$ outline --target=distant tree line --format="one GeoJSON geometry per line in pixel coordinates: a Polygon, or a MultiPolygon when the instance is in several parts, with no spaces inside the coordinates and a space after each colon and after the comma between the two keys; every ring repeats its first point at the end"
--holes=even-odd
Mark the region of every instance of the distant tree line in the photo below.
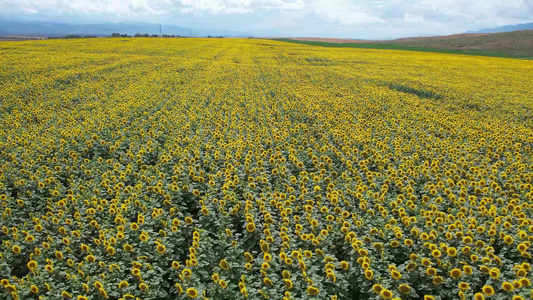
{"type": "Polygon", "coordinates": [[[54,37],[49,37],[49,39],[69,39],[86,38],[95,38],[98,36],[92,35],[83,35],[75,34],[71,34],[69,35],[54,37]]]}
{"type": "MultiPolygon", "coordinates": [[[[132,36],[130,36],[127,34],[116,33],[112,33],[111,37],[159,37],[159,35],[157,34],[153,34],[143,33],[145,34],[138,33],[132,36]]],[[[162,34],[162,37],[170,38],[170,37],[174,38],[175,37],[186,37],[188,36],[174,35],[162,34]]],[[[208,38],[224,38],[224,36],[213,36],[209,35],[208,38]]]]}
{"type": "MultiPolygon", "coordinates": [[[[127,34],[116,33],[112,33],[111,37],[159,37],[159,35],[157,34],[153,34],[143,33],[145,34],[138,33],[132,36],[130,36],[127,34]]],[[[183,37],[179,35],[173,35],[163,34],[162,37],[183,37]]]]}
{"type": "Polygon", "coordinates": [[[129,37],[127,34],[113,33],[112,33],[111,37],[129,37]]]}

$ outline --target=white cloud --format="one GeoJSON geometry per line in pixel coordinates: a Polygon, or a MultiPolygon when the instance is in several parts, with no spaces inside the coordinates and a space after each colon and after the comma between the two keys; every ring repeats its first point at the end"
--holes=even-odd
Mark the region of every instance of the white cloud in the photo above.
{"type": "Polygon", "coordinates": [[[32,15],[36,17],[64,19],[68,17],[80,20],[121,20],[134,21],[185,20],[184,16],[201,17],[203,21],[210,20],[211,26],[236,29],[239,25],[244,30],[251,30],[255,28],[278,28],[286,27],[286,31],[299,30],[295,35],[307,35],[305,31],[314,28],[319,31],[334,34],[357,34],[373,32],[392,32],[399,35],[403,32],[410,35],[431,33],[438,34],[454,33],[482,28],[533,21],[533,0],[396,0],[0,0],[0,16],[19,16],[32,15]],[[241,14],[239,18],[231,18],[236,14],[241,14]]]}
{"type": "Polygon", "coordinates": [[[422,24],[424,22],[424,18],[422,16],[410,14],[411,13],[405,13],[404,16],[403,21],[409,24],[412,23],[422,24]]]}
{"type": "Polygon", "coordinates": [[[327,20],[337,21],[345,25],[373,24],[378,23],[384,23],[384,20],[372,12],[372,8],[375,3],[368,1],[364,1],[354,4],[346,0],[314,0],[311,4],[315,13],[323,18],[327,20]]]}
{"type": "Polygon", "coordinates": [[[0,14],[23,13],[33,13],[52,10],[60,13],[75,12],[102,13],[113,13],[117,14],[142,12],[143,14],[152,13],[166,13],[174,11],[195,12],[206,12],[215,14],[222,13],[252,13],[257,9],[297,10],[305,8],[305,2],[302,0],[154,0],[74,0],[70,1],[56,0],[0,0],[0,14]]]}

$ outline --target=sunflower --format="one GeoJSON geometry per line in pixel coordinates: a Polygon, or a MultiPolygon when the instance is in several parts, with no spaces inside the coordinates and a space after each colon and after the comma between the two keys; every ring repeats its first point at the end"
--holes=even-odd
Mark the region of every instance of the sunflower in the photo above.
{"type": "Polygon", "coordinates": [[[221,280],[220,279],[219,284],[222,288],[223,289],[225,289],[227,286],[227,282],[225,280],[221,280]]]}
{"type": "Polygon", "coordinates": [[[136,223],[134,222],[130,224],[130,228],[135,231],[137,231],[139,229],[139,225],[136,223]]]}
{"type": "Polygon", "coordinates": [[[265,242],[263,242],[260,247],[262,252],[266,253],[269,252],[269,244],[265,242]]]}
{"type": "Polygon", "coordinates": [[[465,282],[460,282],[458,285],[459,289],[463,291],[465,291],[469,289],[469,284],[465,282]]]}
{"type": "Polygon", "coordinates": [[[27,264],[27,268],[31,271],[33,271],[37,268],[38,264],[35,260],[30,260],[27,264]]]}
{"type": "Polygon", "coordinates": [[[285,287],[288,290],[292,289],[293,285],[293,282],[289,279],[284,279],[285,287]]]}
{"type": "Polygon", "coordinates": [[[246,252],[245,251],[244,256],[247,261],[248,262],[252,262],[253,260],[253,256],[250,254],[252,253],[246,252]]]}
{"type": "Polygon", "coordinates": [[[402,278],[402,277],[401,273],[396,270],[392,270],[391,272],[391,276],[395,279],[398,280],[402,278]]]}
{"type": "Polygon", "coordinates": [[[255,231],[256,227],[254,223],[248,223],[246,226],[246,230],[251,233],[255,231]]]}
{"type": "Polygon", "coordinates": [[[319,289],[313,286],[309,286],[307,289],[307,293],[312,296],[314,296],[318,294],[319,293],[319,289]]]}
{"type": "Polygon", "coordinates": [[[230,267],[228,263],[225,259],[222,259],[219,264],[222,269],[225,270],[229,270],[230,267]]]}
{"type": "Polygon", "coordinates": [[[334,283],[336,282],[336,275],[332,272],[328,272],[327,274],[327,278],[334,283]]]}
{"type": "Polygon", "coordinates": [[[123,247],[124,251],[127,252],[131,252],[133,251],[133,247],[129,244],[125,244],[123,247]]]}
{"type": "Polygon", "coordinates": [[[477,293],[474,295],[474,299],[477,300],[484,300],[485,298],[483,294],[481,293],[477,293]]]}
{"type": "Polygon", "coordinates": [[[188,288],[186,291],[187,295],[191,298],[195,298],[198,297],[198,291],[196,289],[192,288],[188,288]]]}
{"type": "Polygon", "coordinates": [[[520,289],[522,286],[520,282],[521,281],[516,280],[514,281],[513,282],[514,289],[520,289]]]}
{"type": "Polygon", "coordinates": [[[410,262],[406,267],[406,270],[411,271],[413,271],[417,266],[418,265],[414,262],[410,262]]]}
{"type": "Polygon", "coordinates": [[[186,268],[184,269],[183,269],[181,273],[185,278],[189,278],[192,274],[192,271],[190,269],[186,268]]]}
{"type": "Polygon", "coordinates": [[[467,265],[466,265],[464,266],[463,267],[463,272],[467,275],[472,275],[473,273],[473,268],[471,266],[467,265]]]}
{"type": "Polygon", "coordinates": [[[45,270],[49,273],[53,273],[54,269],[52,265],[48,265],[48,263],[45,267],[45,270]]]}
{"type": "Polygon", "coordinates": [[[131,270],[131,274],[136,277],[139,277],[141,272],[140,273],[140,269],[136,268],[134,268],[131,270]]]}
{"type": "Polygon", "coordinates": [[[424,257],[421,261],[421,264],[426,267],[430,266],[431,265],[432,265],[431,261],[429,259],[425,258],[424,257]]]}
{"type": "Polygon", "coordinates": [[[346,261],[341,261],[340,264],[340,268],[343,270],[348,270],[349,266],[349,263],[346,261]]]}
{"type": "Polygon", "coordinates": [[[386,289],[382,289],[380,292],[381,297],[385,299],[390,299],[394,296],[393,295],[392,291],[386,289]]]}
{"type": "Polygon", "coordinates": [[[263,258],[266,262],[270,262],[272,259],[272,255],[269,253],[264,253],[263,258]]]}
{"type": "Polygon", "coordinates": [[[519,280],[521,284],[521,286],[530,287],[531,285],[531,283],[529,279],[525,277],[521,278],[519,280]]]}
{"type": "Polygon", "coordinates": [[[98,291],[100,295],[104,298],[108,298],[108,296],[107,292],[103,289],[99,289],[98,291]]]}
{"type": "Polygon", "coordinates": [[[436,249],[432,251],[431,254],[434,258],[437,258],[441,257],[442,253],[438,250],[436,249]]]}
{"type": "Polygon", "coordinates": [[[139,287],[143,292],[147,290],[148,289],[148,285],[143,282],[144,283],[140,283],[139,286],[139,287]]]}
{"type": "Polygon", "coordinates": [[[432,284],[439,285],[444,281],[444,278],[441,276],[437,276],[435,277],[434,277],[432,282],[434,283],[432,284]]]}
{"type": "Polygon", "coordinates": [[[379,284],[374,284],[372,287],[373,292],[377,294],[381,294],[380,293],[383,289],[383,287],[379,284]]]}
{"type": "Polygon", "coordinates": [[[97,281],[95,281],[94,285],[96,289],[101,289],[103,288],[103,284],[101,282],[97,281]]]}
{"type": "Polygon", "coordinates": [[[156,251],[160,254],[164,254],[166,251],[166,247],[162,244],[158,244],[156,248],[156,251]]]}
{"type": "MultiPolygon", "coordinates": [[[[273,284],[273,282],[267,277],[266,276],[263,280],[263,284],[267,286],[272,286],[273,284]]],[[[242,285],[242,282],[240,282],[239,285],[242,285]]]]}
{"type": "Polygon", "coordinates": [[[486,296],[490,296],[494,295],[495,291],[493,287],[492,286],[488,286],[486,285],[482,287],[482,291],[486,296]]]}
{"type": "Polygon", "coordinates": [[[502,285],[502,289],[506,291],[507,292],[512,292],[514,289],[514,285],[510,282],[503,282],[502,285]]]}
{"type": "Polygon", "coordinates": [[[139,236],[139,239],[144,242],[148,240],[149,236],[143,232],[143,234],[142,232],[139,236]]]}
{"type": "Polygon", "coordinates": [[[180,263],[176,261],[172,261],[171,266],[173,269],[179,269],[180,267],[180,263]]]}
{"type": "Polygon", "coordinates": [[[455,257],[457,254],[457,249],[453,247],[448,247],[446,250],[447,255],[451,257],[455,257]]]}
{"type": "Polygon", "coordinates": [[[368,280],[372,280],[372,277],[374,277],[374,272],[371,270],[365,270],[365,278],[368,280]]]}
{"type": "Polygon", "coordinates": [[[450,271],[450,277],[454,279],[456,279],[462,276],[462,271],[459,269],[455,268],[450,271]]]}
{"type": "Polygon", "coordinates": [[[9,285],[4,286],[4,287],[8,292],[13,293],[17,293],[17,289],[15,285],[7,284],[9,285]]]}
{"type": "Polygon", "coordinates": [[[497,268],[494,268],[490,269],[489,273],[490,277],[492,277],[494,279],[498,279],[500,276],[500,270],[497,268]]]}
{"type": "Polygon", "coordinates": [[[531,265],[529,263],[525,262],[521,264],[521,268],[522,268],[527,271],[530,271],[531,269],[531,265]]]}
{"type": "Polygon", "coordinates": [[[521,243],[517,245],[517,249],[519,252],[523,252],[527,250],[528,248],[528,247],[525,243],[521,243]]]}
{"type": "Polygon", "coordinates": [[[40,293],[39,292],[39,290],[37,286],[33,285],[31,285],[30,288],[31,293],[36,294],[40,293]]]}
{"type": "Polygon", "coordinates": [[[426,270],[426,274],[429,276],[435,276],[437,274],[437,270],[435,268],[431,268],[431,267],[427,269],[426,270]]]}
{"type": "Polygon", "coordinates": [[[405,284],[400,284],[398,290],[399,288],[399,290],[402,294],[406,294],[406,295],[410,293],[411,289],[411,287],[409,285],[405,284]]]}
{"type": "Polygon", "coordinates": [[[516,276],[520,278],[525,277],[527,275],[527,271],[523,269],[518,269],[516,272],[516,276]]]}

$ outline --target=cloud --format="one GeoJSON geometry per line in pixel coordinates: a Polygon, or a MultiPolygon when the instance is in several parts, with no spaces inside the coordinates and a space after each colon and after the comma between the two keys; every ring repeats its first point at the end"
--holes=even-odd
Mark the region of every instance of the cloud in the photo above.
{"type": "Polygon", "coordinates": [[[331,21],[337,21],[344,25],[350,25],[369,24],[384,23],[385,21],[373,12],[372,9],[376,2],[364,1],[354,4],[346,0],[314,0],[311,4],[315,13],[322,18],[331,21]]]}
{"type": "Polygon", "coordinates": [[[156,14],[165,13],[176,11],[187,13],[194,13],[198,12],[215,14],[224,13],[252,13],[259,9],[290,10],[300,10],[305,8],[306,4],[304,0],[125,0],[73,0],[69,1],[61,0],[0,0],[0,14],[23,13],[33,13],[45,11],[55,11],[60,13],[75,12],[102,13],[113,13],[117,14],[128,13],[152,13],[156,14]]]}
{"type": "Polygon", "coordinates": [[[320,34],[355,37],[361,36],[381,38],[390,33],[397,36],[454,33],[509,24],[513,24],[533,21],[533,0],[482,0],[478,1],[464,0],[0,0],[0,16],[31,16],[55,20],[112,21],[138,21],[155,22],[166,21],[193,26],[200,19],[202,23],[226,29],[261,30],[268,34],[268,27],[289,35],[301,35],[320,34]]]}

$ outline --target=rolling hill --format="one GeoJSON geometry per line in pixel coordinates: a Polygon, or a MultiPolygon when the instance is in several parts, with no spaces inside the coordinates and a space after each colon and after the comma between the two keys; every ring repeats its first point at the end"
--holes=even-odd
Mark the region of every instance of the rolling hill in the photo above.
{"type": "Polygon", "coordinates": [[[504,32],[489,34],[480,33],[472,34],[462,34],[446,36],[442,36],[423,38],[411,38],[394,40],[387,42],[401,46],[416,47],[420,47],[476,53],[476,52],[502,54],[516,56],[533,56],[533,30],[523,30],[519,31],[504,32]]]}
{"type": "Polygon", "coordinates": [[[314,38],[300,38],[282,39],[285,41],[298,43],[331,47],[342,47],[365,48],[381,49],[410,50],[429,52],[438,52],[451,53],[494,56],[516,58],[533,59],[533,30],[523,30],[521,31],[503,32],[490,34],[486,33],[481,33],[459,34],[445,36],[425,37],[405,38],[386,41],[366,41],[335,39],[314,38]]]}

